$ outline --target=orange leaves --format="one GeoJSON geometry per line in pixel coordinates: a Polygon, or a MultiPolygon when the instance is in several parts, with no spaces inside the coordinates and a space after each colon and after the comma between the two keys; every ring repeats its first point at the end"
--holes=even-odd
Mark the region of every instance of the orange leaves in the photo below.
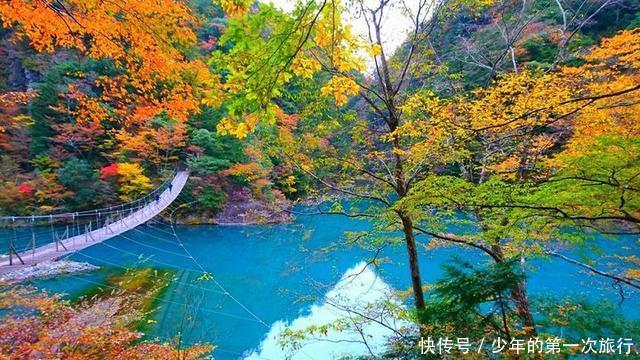
{"type": "MultiPolygon", "coordinates": [[[[135,342],[140,339],[141,334],[130,330],[120,321],[114,321],[114,315],[104,311],[100,303],[91,307],[73,306],[57,297],[49,297],[45,293],[25,288],[16,288],[11,291],[0,292],[0,308],[9,312],[3,315],[3,320],[0,324],[0,353],[12,359],[35,358],[94,359],[98,358],[119,359],[197,359],[202,358],[213,350],[213,346],[197,344],[189,348],[177,349],[168,344],[162,344],[147,342],[135,342]],[[12,311],[18,309],[18,315],[12,311]]],[[[119,297],[102,301],[111,310],[118,307],[119,297]]]]}
{"type": "Polygon", "coordinates": [[[81,50],[85,49],[80,37],[74,36],[71,29],[67,25],[67,21],[72,21],[71,17],[66,18],[58,15],[52,10],[50,1],[35,1],[11,0],[0,3],[0,18],[4,27],[11,27],[17,24],[21,24],[17,29],[17,34],[24,37],[28,38],[31,44],[37,51],[53,52],[57,46],[67,47],[73,47],[81,50]]]}
{"type": "Polygon", "coordinates": [[[640,269],[629,269],[626,273],[625,275],[626,277],[638,280],[640,280],[640,269]]]}
{"type": "Polygon", "coordinates": [[[160,111],[156,106],[150,105],[141,105],[136,107],[128,118],[127,125],[145,125],[148,121],[156,116],[160,111]]]}
{"type": "Polygon", "coordinates": [[[296,127],[300,119],[300,116],[296,114],[286,114],[285,112],[278,108],[276,112],[277,123],[280,125],[285,127],[289,129],[292,129],[296,127]]]}
{"type": "Polygon", "coordinates": [[[119,147],[122,151],[136,154],[139,160],[145,160],[155,164],[161,163],[162,161],[173,160],[173,154],[185,145],[186,133],[186,128],[184,124],[180,123],[173,123],[173,124],[156,128],[146,126],[138,130],[131,132],[123,129],[116,134],[116,138],[120,143],[119,147]]]}
{"type": "Polygon", "coordinates": [[[27,104],[31,101],[36,94],[34,90],[30,90],[25,92],[7,92],[0,94],[0,108],[3,113],[10,113],[15,114],[16,110],[15,109],[27,104]]]}
{"type": "Polygon", "coordinates": [[[631,30],[625,30],[613,37],[604,39],[601,44],[590,52],[585,58],[590,61],[596,61],[600,62],[605,61],[610,62],[614,61],[626,66],[632,66],[636,68],[640,66],[640,28],[636,28],[631,30]]]}
{"type": "MultiPolygon", "coordinates": [[[[636,89],[640,83],[640,29],[623,31],[612,37],[605,40],[584,57],[588,62],[579,68],[563,68],[563,74],[574,79],[577,89],[581,96],[602,97],[576,115],[573,126],[573,136],[567,144],[563,156],[564,160],[569,161],[591,151],[604,138],[631,139],[640,137],[640,89],[636,89]],[[619,94],[613,97],[609,94],[619,94]]],[[[559,162],[555,161],[553,166],[562,166],[559,162]]]]}
{"type": "Polygon", "coordinates": [[[566,101],[572,98],[573,94],[568,84],[560,78],[554,75],[537,76],[532,73],[524,71],[518,74],[508,74],[503,76],[489,88],[478,90],[473,93],[478,99],[468,105],[462,104],[460,106],[468,106],[471,115],[471,128],[484,130],[495,129],[499,132],[503,132],[513,130],[524,125],[533,126],[552,122],[557,115],[566,113],[576,108],[578,104],[567,104],[566,101]]]}
{"type": "Polygon", "coordinates": [[[53,138],[53,142],[60,145],[67,145],[87,151],[91,151],[100,141],[99,137],[106,134],[101,121],[108,119],[109,115],[103,106],[95,98],[90,98],[83,94],[75,95],[76,90],[73,90],[70,96],[76,98],[78,104],[75,110],[70,112],[75,118],[75,123],[55,124],[51,127],[57,131],[57,135],[53,138]]]}
{"type": "Polygon", "coordinates": [[[184,4],[170,0],[161,0],[152,2],[140,0],[130,0],[119,2],[104,2],[96,0],[66,1],[64,10],[48,0],[11,0],[0,5],[0,16],[5,27],[15,27],[17,34],[28,39],[34,48],[38,51],[52,52],[61,47],[77,49],[94,58],[111,58],[122,64],[128,64],[131,57],[142,61],[138,70],[159,73],[173,65],[176,50],[166,44],[177,44],[195,41],[195,35],[186,25],[193,21],[188,9],[184,4]]]}
{"type": "MultiPolygon", "coordinates": [[[[223,174],[229,176],[233,176],[249,184],[254,195],[262,196],[264,189],[269,187],[272,183],[269,177],[270,173],[258,162],[262,159],[253,158],[250,162],[236,164],[223,171],[223,174]]],[[[262,153],[257,155],[262,156],[262,153]]]]}
{"type": "Polygon", "coordinates": [[[188,49],[197,42],[191,26],[195,21],[187,5],[178,0],[128,0],[112,2],[97,0],[65,0],[64,8],[48,0],[11,0],[0,4],[0,19],[4,27],[12,28],[17,36],[28,40],[37,51],[53,52],[61,48],[73,49],[93,59],[111,59],[118,75],[100,76],[93,83],[100,95],[93,98],[70,86],[68,97],[79,102],[73,114],[77,123],[57,126],[58,136],[53,140],[58,143],[78,143],[87,150],[94,146],[96,137],[104,134],[103,122],[108,121],[117,124],[115,130],[124,150],[145,148],[145,155],[153,155],[153,161],[158,161],[157,148],[165,149],[170,141],[176,146],[183,144],[184,126],[176,126],[174,131],[148,129],[153,119],[163,112],[178,123],[184,123],[190,114],[198,112],[201,102],[212,103],[219,100],[220,89],[219,78],[210,73],[207,64],[199,60],[188,60],[182,49],[188,49]],[[145,146],[141,143],[156,138],[162,144],[145,146]]]}
{"type": "Polygon", "coordinates": [[[522,162],[520,156],[515,155],[511,155],[495,164],[489,164],[486,168],[492,171],[496,174],[498,174],[503,178],[509,179],[513,179],[518,169],[522,166],[522,162]]]}
{"type": "Polygon", "coordinates": [[[244,163],[236,164],[232,166],[228,169],[223,172],[227,175],[236,176],[245,178],[248,181],[254,181],[260,178],[265,175],[264,170],[257,162],[251,162],[249,163],[244,163]]]}

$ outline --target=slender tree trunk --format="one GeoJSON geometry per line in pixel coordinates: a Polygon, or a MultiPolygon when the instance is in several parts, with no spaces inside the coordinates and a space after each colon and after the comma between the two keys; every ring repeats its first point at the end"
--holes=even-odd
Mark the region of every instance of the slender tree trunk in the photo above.
{"type": "Polygon", "coordinates": [[[534,320],[530,309],[525,287],[524,281],[520,281],[514,288],[511,293],[515,304],[518,315],[523,324],[524,329],[526,333],[534,337],[537,333],[534,320]]]}
{"type": "MultiPolygon", "coordinates": [[[[418,255],[416,245],[413,220],[407,214],[402,211],[398,211],[397,213],[401,220],[407,248],[410,272],[416,307],[419,311],[425,310],[425,304],[419,267],[418,255]]],[[[404,198],[408,191],[408,185],[405,180],[406,180],[404,171],[403,160],[399,153],[394,151],[395,165],[395,190],[400,200],[404,198]]],[[[393,99],[390,99],[389,106],[392,121],[389,122],[390,132],[393,132],[393,150],[398,150],[402,149],[398,135],[395,131],[400,123],[399,119],[395,115],[395,108],[393,105],[393,99]]]]}
{"type": "MultiPolygon", "coordinates": [[[[517,314],[523,325],[523,327],[528,335],[535,336],[537,332],[535,327],[535,323],[529,306],[529,302],[526,294],[526,290],[524,281],[521,281],[516,284],[511,293],[512,298],[516,307],[517,314]]],[[[491,247],[493,252],[497,255],[500,260],[499,262],[504,262],[504,256],[501,247],[498,245],[492,245],[491,247]]]]}
{"type": "Polygon", "coordinates": [[[406,245],[408,253],[409,265],[415,301],[415,305],[418,310],[425,310],[425,304],[419,267],[418,257],[416,245],[415,236],[413,229],[413,223],[409,216],[404,215],[400,215],[403,227],[403,231],[405,235],[406,245]]]}

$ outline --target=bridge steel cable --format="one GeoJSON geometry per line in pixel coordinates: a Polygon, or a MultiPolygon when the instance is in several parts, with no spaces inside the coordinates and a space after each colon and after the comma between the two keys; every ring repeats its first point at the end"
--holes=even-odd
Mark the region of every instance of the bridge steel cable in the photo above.
{"type": "Polygon", "coordinates": [[[179,196],[189,177],[188,171],[175,171],[162,184],[146,195],[135,200],[117,205],[94,210],[41,215],[17,216],[0,216],[0,225],[8,224],[12,233],[5,236],[0,231],[0,237],[6,237],[7,249],[8,256],[0,257],[0,275],[22,266],[34,265],[43,261],[54,260],[66,255],[83,249],[132,229],[150,220],[170,206],[179,196]],[[18,229],[30,229],[26,231],[18,233],[18,229]]]}
{"type": "MultiPolygon", "coordinates": [[[[118,236],[127,241],[171,256],[188,258],[197,267],[196,271],[178,268],[199,275],[197,282],[210,280],[218,290],[180,282],[174,283],[218,294],[230,299],[251,317],[245,317],[202,309],[207,312],[253,321],[269,329],[269,325],[247,306],[241,302],[226,289],[218,279],[211,275],[189,250],[176,232],[174,214],[186,204],[177,205],[173,203],[179,198],[187,204],[192,204],[196,202],[192,195],[181,193],[190,174],[186,171],[175,171],[169,178],[148,194],[138,199],[114,206],[84,211],[22,216],[0,216],[0,224],[9,222],[13,231],[8,240],[9,260],[0,258],[0,275],[18,268],[36,264],[43,261],[61,259],[77,254],[95,261],[126,269],[122,266],[79,251],[94,245],[99,244],[131,256],[140,257],[140,255],[118,247],[106,240],[118,236]],[[123,234],[131,229],[157,240],[161,239],[180,248],[181,252],[172,251],[149,244],[142,239],[137,240],[123,234]],[[169,231],[154,225],[155,217],[164,212],[169,213],[169,231]],[[50,242],[41,246],[37,246],[41,239],[49,237],[50,242]],[[144,231],[145,227],[137,227],[144,224],[158,234],[144,231]],[[162,235],[175,238],[176,242],[162,239],[162,235]],[[19,227],[28,230],[18,234],[19,227]],[[15,247],[18,243],[22,244],[18,252],[15,247]]],[[[177,267],[173,264],[154,259],[156,263],[171,267],[177,267]]],[[[163,302],[180,305],[186,304],[157,299],[163,302]]],[[[81,277],[73,276],[86,281],[91,281],[81,277]]],[[[98,284],[105,287],[110,285],[98,284]]]]}
{"type": "MultiPolygon", "coordinates": [[[[202,272],[204,278],[211,281],[232,300],[266,328],[270,330],[270,326],[245,305],[236,298],[212,275],[204,268],[201,264],[191,253],[184,244],[178,235],[175,229],[174,221],[170,220],[170,227],[172,231],[174,236],[184,251],[191,259],[202,272]]],[[[173,219],[175,212],[175,210],[170,216],[171,219],[173,219]]]]}

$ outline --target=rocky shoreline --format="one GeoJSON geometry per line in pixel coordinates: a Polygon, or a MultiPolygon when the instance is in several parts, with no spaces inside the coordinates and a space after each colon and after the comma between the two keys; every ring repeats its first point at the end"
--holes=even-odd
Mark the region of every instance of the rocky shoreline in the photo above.
{"type": "MultiPolygon", "coordinates": [[[[289,212],[292,206],[292,202],[282,197],[278,197],[274,199],[268,200],[256,197],[249,188],[243,187],[236,187],[228,190],[224,206],[221,210],[215,213],[209,212],[203,213],[185,212],[177,216],[174,220],[176,224],[185,225],[212,225],[231,226],[277,224],[291,222],[294,218],[289,212]]],[[[172,219],[163,218],[166,223],[172,219]]]]}
{"type": "Polygon", "coordinates": [[[6,283],[11,284],[38,278],[52,277],[61,275],[94,270],[98,269],[97,266],[84,262],[78,262],[66,260],[60,260],[58,261],[47,261],[39,263],[35,265],[14,270],[1,275],[0,276],[0,283],[6,283]]]}
{"type": "MultiPolygon", "coordinates": [[[[281,198],[271,202],[254,198],[248,188],[237,188],[229,193],[228,198],[225,205],[220,212],[214,214],[190,213],[183,214],[175,219],[175,223],[181,225],[208,225],[231,226],[266,225],[289,223],[295,220],[294,206],[299,206],[312,207],[330,201],[345,199],[348,198],[344,194],[333,192],[320,196],[310,196],[293,201],[281,198]]],[[[172,220],[166,217],[162,220],[168,223],[172,220]]]]}

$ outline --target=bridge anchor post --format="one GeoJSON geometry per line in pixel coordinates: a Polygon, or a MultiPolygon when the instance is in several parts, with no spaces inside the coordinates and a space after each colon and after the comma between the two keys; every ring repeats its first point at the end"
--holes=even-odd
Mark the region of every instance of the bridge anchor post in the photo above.
{"type": "Polygon", "coordinates": [[[32,215],[30,227],[31,233],[31,240],[32,254],[32,258],[35,256],[36,240],[34,229],[33,226],[34,228],[35,217],[33,216],[32,215]]]}
{"type": "Polygon", "coordinates": [[[57,232],[54,232],[56,241],[56,252],[60,250],[59,249],[58,245],[60,245],[65,249],[63,250],[68,251],[67,247],[65,245],[62,240],[68,236],[69,228],[67,225],[65,232],[63,234],[63,239],[61,239],[57,232]]]}
{"type": "Polygon", "coordinates": [[[14,245],[14,241],[17,237],[15,227],[15,218],[12,218],[13,236],[13,237],[9,236],[8,239],[9,264],[9,266],[13,265],[13,255],[15,255],[21,263],[23,266],[25,263],[19,254],[15,249],[14,245]]]}

